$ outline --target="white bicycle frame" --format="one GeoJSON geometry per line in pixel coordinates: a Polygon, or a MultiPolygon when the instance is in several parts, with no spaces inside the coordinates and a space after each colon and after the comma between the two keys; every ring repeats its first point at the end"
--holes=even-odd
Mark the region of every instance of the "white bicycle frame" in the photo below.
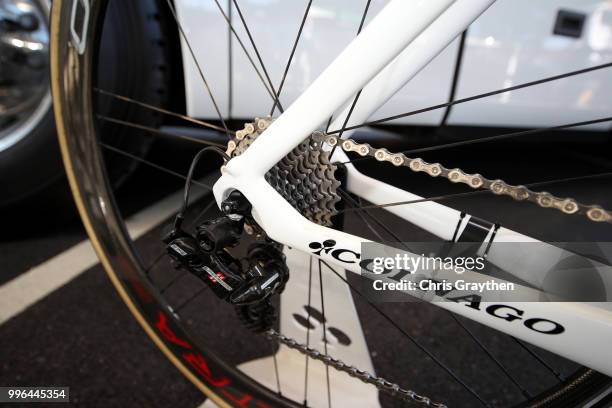
{"type": "MultiPolygon", "coordinates": [[[[315,224],[304,218],[264,180],[265,173],[314,131],[321,127],[334,112],[339,112],[330,129],[340,129],[348,112],[348,105],[359,90],[364,89],[347,125],[362,123],[464,30],[475,19],[492,4],[495,0],[392,0],[311,85],[241,156],[232,159],[225,167],[222,176],[214,186],[215,198],[219,204],[234,190],[242,192],[253,206],[253,216],[271,238],[289,247],[303,251],[354,273],[362,273],[356,260],[365,239],[315,224]],[[333,257],[328,250],[315,254],[309,243],[334,239],[336,247],[358,254],[352,257],[333,257]]],[[[484,311],[491,303],[482,303],[478,309],[462,302],[438,301],[437,305],[612,376],[612,359],[603,359],[612,344],[612,312],[609,304],[594,304],[563,302],[504,302],[503,307],[523,311],[515,321],[484,311]],[[537,332],[522,323],[531,318],[560,323],[565,329],[561,334],[549,335],[543,325],[537,332]]],[[[388,207],[387,210],[445,240],[451,240],[456,230],[463,231],[471,216],[461,218],[458,211],[435,202],[422,202],[416,204],[388,207]]],[[[361,174],[350,163],[347,167],[347,190],[375,204],[421,199],[421,197],[361,174]]],[[[525,281],[538,285],[538,270],[558,258],[558,249],[551,246],[549,253],[543,254],[526,270],[524,264],[512,264],[501,254],[491,255],[488,260],[502,264],[525,281]]],[[[505,228],[499,228],[494,235],[495,242],[539,242],[533,239],[505,228]]],[[[334,159],[346,159],[344,153],[337,149],[334,159]]],[[[607,294],[612,292],[609,276],[605,281],[607,294]]],[[[526,254],[514,254],[514,259],[530,259],[526,254]]],[[[485,241],[493,239],[492,229],[485,241]]]]}

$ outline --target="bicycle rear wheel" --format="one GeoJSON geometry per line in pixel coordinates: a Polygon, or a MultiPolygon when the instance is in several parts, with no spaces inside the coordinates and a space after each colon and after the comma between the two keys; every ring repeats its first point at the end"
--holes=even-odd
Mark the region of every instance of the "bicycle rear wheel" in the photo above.
{"type": "MultiPolygon", "coordinates": [[[[51,57],[53,98],[62,154],[73,194],[89,237],[109,277],[128,308],[155,344],[178,369],[198,388],[220,406],[302,406],[306,401],[286,399],[279,390],[271,389],[245,374],[236,366],[219,355],[213,347],[197,340],[186,323],[187,319],[179,317],[174,306],[167,301],[163,290],[152,282],[149,272],[151,261],[147,265],[128,233],[108,179],[109,172],[105,164],[103,150],[105,146],[100,134],[96,70],[107,0],[54,0],[52,15],[52,52],[51,57]]],[[[566,407],[575,406],[599,394],[609,382],[608,378],[585,368],[579,368],[575,374],[563,379],[550,389],[540,390],[520,404],[526,406],[553,406],[566,407]]],[[[214,336],[216,327],[209,327],[200,337],[214,336]]],[[[146,164],[146,159],[132,155],[131,159],[146,164]]],[[[309,310],[306,325],[315,312],[309,310]]]]}

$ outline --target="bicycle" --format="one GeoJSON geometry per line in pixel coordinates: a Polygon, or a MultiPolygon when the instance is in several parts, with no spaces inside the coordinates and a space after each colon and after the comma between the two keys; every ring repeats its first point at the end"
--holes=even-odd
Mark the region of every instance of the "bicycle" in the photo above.
{"type": "MultiPolygon", "coordinates": [[[[492,242],[539,242],[530,237],[451,208],[363,174],[353,163],[369,159],[465,185],[477,192],[487,191],[600,224],[612,223],[612,214],[602,207],[559,197],[534,189],[540,186],[518,186],[408,156],[416,152],[392,152],[350,139],[352,130],[436,107],[367,123],[371,114],[404,85],[489,6],[494,0],[434,0],[411,2],[391,1],[365,28],[363,15],[358,36],[291,106],[284,109],[267,73],[259,74],[274,102],[270,115],[277,109],[282,113],[277,118],[261,117],[237,131],[229,130],[171,2],[167,3],[188,53],[196,62],[204,85],[220,117],[215,125],[98,88],[96,82],[95,65],[106,0],[55,0],[52,13],[52,89],[59,137],[67,173],[83,221],[101,262],[124,302],[153,341],[189,380],[220,406],[290,406],[331,403],[377,405],[379,390],[395,398],[386,405],[405,401],[434,406],[446,406],[438,398],[375,375],[364,337],[326,326],[331,312],[323,300],[323,282],[337,294],[345,316],[358,317],[349,295],[360,293],[343,271],[362,274],[362,244],[369,240],[331,227],[337,214],[380,207],[446,241],[456,242],[469,237],[490,246],[492,242]],[[100,141],[98,120],[113,120],[99,117],[94,101],[99,94],[167,115],[172,115],[228,135],[228,146],[209,141],[194,161],[187,177],[183,206],[165,242],[175,260],[194,270],[204,285],[239,307],[239,316],[254,331],[262,331],[280,346],[273,354],[274,374],[267,379],[249,377],[248,372],[261,373],[261,361],[238,368],[204,343],[193,339],[187,324],[155,285],[128,235],[106,178],[102,149],[121,154],[121,150],[100,141]],[[185,219],[191,184],[212,190],[215,198],[202,212],[207,213],[215,202],[223,214],[216,221],[199,226],[197,238],[181,233],[185,219]],[[302,342],[281,333],[293,323],[281,317],[280,332],[274,328],[271,296],[286,287],[281,304],[298,308],[299,282],[308,286],[306,316],[293,317],[304,327],[302,342]],[[250,252],[249,286],[239,294],[233,290],[248,278],[235,274],[234,259],[225,259],[225,247],[235,246],[241,233],[268,240],[250,252]],[[214,186],[192,178],[199,158],[214,151],[225,160],[214,186]],[[305,386],[293,387],[279,378],[280,360],[294,366],[287,369],[291,378],[305,365],[305,386]],[[335,344],[352,343],[362,356],[348,355],[346,363],[338,346],[330,353],[332,337],[335,344]],[[204,249],[214,261],[217,270],[194,263],[196,252],[204,249]],[[321,297],[319,308],[311,306],[313,277],[318,278],[321,297]],[[309,335],[316,330],[323,331],[322,345],[314,346],[309,335]],[[264,301],[250,308],[252,293],[261,293],[264,301]],[[318,397],[308,393],[308,385],[322,392],[318,397]],[[291,364],[297,352],[308,356],[291,364]],[[330,367],[350,375],[330,374],[330,367]],[[320,385],[313,385],[312,376],[320,377],[320,385]],[[364,206],[353,195],[373,204],[364,206]],[[344,175],[336,177],[337,168],[344,168],[344,175]],[[329,390],[332,382],[340,391],[329,390]]],[[[604,357],[611,336],[609,311],[591,304],[572,302],[507,302],[500,304],[448,301],[434,304],[451,312],[452,319],[508,377],[528,406],[572,406],[605,398],[612,367],[604,357]],[[521,386],[458,316],[462,316],[509,335],[527,353],[548,368],[558,383],[534,393],[521,386]],[[569,377],[561,376],[523,341],[558,354],[591,368],[579,368],[569,377]],[[513,310],[514,318],[495,312],[501,308],[513,310]]],[[[388,317],[387,322],[401,333],[453,381],[449,392],[468,393],[475,403],[487,406],[491,403],[388,317]]],[[[488,261],[497,262],[529,284],[540,285],[540,276],[488,253],[488,261]]],[[[476,97],[485,97],[536,84],[522,84],[476,97]]],[[[252,43],[253,39],[237,1],[233,2],[252,43]]],[[[125,156],[147,165],[146,159],[129,153],[125,156]]],[[[578,75],[596,68],[589,68],[562,76],[578,75]]],[[[607,117],[571,126],[611,120],[607,117]]],[[[162,252],[151,264],[159,263],[166,251],[162,252]]],[[[541,270],[549,259],[533,267],[541,270]]],[[[351,330],[362,329],[358,321],[351,330]]],[[[256,47],[258,63],[264,66],[256,47]]],[[[516,134],[492,138],[511,138],[516,134]]]]}

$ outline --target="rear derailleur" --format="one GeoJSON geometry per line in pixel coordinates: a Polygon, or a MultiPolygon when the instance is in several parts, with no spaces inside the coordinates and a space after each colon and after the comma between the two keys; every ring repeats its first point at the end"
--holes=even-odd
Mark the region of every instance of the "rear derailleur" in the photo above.
{"type": "Polygon", "coordinates": [[[276,311],[270,300],[271,295],[282,292],[289,277],[289,273],[281,245],[266,238],[245,245],[243,234],[245,227],[245,221],[249,220],[249,225],[255,225],[250,218],[251,206],[242,194],[235,191],[222,203],[221,208],[224,215],[218,218],[206,221],[197,227],[194,236],[176,226],[163,239],[168,253],[178,269],[183,268],[201,280],[221,299],[235,306],[239,318],[248,328],[257,332],[262,332],[271,329],[276,319],[276,311]],[[240,257],[230,254],[230,250],[244,253],[240,257]]]}

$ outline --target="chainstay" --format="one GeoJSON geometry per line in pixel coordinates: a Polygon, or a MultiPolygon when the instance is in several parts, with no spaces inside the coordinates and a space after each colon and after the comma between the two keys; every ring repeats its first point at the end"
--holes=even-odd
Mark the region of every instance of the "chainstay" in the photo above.
{"type": "Polygon", "coordinates": [[[360,380],[365,383],[373,385],[378,389],[402,400],[414,402],[427,406],[438,408],[448,408],[445,404],[434,402],[429,398],[418,394],[411,390],[407,390],[402,388],[397,384],[347,364],[326,354],[324,354],[312,348],[271,329],[266,332],[266,336],[276,340],[290,348],[296,350],[305,355],[313,359],[321,361],[324,364],[360,380]]]}
{"type": "Polygon", "coordinates": [[[581,214],[591,221],[612,223],[612,212],[608,211],[597,205],[585,205],[572,198],[559,198],[547,192],[535,192],[523,185],[511,185],[499,179],[494,180],[486,178],[479,174],[469,174],[457,168],[449,169],[438,163],[428,163],[420,158],[410,158],[402,153],[392,153],[384,148],[377,149],[366,143],[358,143],[350,139],[342,139],[328,134],[325,140],[327,144],[334,146],[338,145],[344,152],[354,152],[362,156],[370,156],[381,162],[388,162],[398,167],[402,166],[407,167],[414,172],[423,172],[433,177],[442,177],[452,182],[465,184],[474,189],[486,189],[497,195],[509,196],[517,201],[529,201],[543,208],[551,208],[556,209],[566,214],[581,214]]]}

